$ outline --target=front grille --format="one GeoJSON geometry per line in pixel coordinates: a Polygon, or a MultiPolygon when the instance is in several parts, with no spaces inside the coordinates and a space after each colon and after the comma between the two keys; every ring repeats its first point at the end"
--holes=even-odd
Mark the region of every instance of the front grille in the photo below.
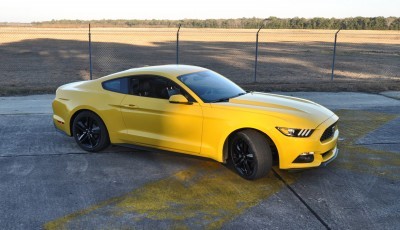
{"type": "Polygon", "coordinates": [[[332,153],[332,150],[330,150],[326,152],[322,154],[321,154],[324,160],[327,156],[328,155],[332,153]]]}
{"type": "Polygon", "coordinates": [[[320,139],[321,143],[322,142],[332,137],[333,136],[336,129],[336,124],[338,123],[334,123],[325,130],[320,139]]]}

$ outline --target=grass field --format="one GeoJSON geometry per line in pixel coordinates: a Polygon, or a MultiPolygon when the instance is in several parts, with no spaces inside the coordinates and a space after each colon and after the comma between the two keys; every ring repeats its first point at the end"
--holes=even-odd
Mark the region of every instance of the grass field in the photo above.
{"type": "MultiPolygon", "coordinates": [[[[180,63],[198,65],[216,70],[249,90],[271,91],[275,90],[342,91],[362,91],[371,92],[389,90],[400,90],[400,31],[341,31],[338,36],[335,76],[335,80],[330,82],[334,36],[336,31],[326,30],[261,30],[259,37],[259,47],[257,83],[254,84],[254,66],[256,30],[232,29],[189,29],[181,28],[180,35],[179,57],[180,63]]],[[[70,82],[89,78],[88,31],[84,29],[49,29],[25,27],[2,27],[0,35],[0,95],[40,93],[51,93],[60,85],[70,82]]],[[[176,29],[145,29],[93,28],[92,33],[93,67],[94,79],[121,70],[148,65],[176,63],[176,29]]]]}

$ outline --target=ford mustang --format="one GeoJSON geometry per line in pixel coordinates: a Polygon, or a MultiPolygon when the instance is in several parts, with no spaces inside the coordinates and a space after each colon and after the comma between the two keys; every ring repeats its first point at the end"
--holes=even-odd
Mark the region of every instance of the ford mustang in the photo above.
{"type": "Polygon", "coordinates": [[[159,149],[210,158],[230,165],[241,176],[246,179],[255,179],[265,176],[271,169],[274,162],[282,169],[294,169],[314,167],[325,165],[334,159],[338,153],[337,142],[339,134],[337,123],[339,118],[333,112],[318,104],[304,99],[258,92],[247,92],[231,81],[216,72],[200,67],[185,65],[165,65],[130,69],[93,80],[76,82],[64,85],[58,88],[52,105],[54,113],[53,118],[55,127],[69,136],[73,136],[78,145],[84,150],[92,152],[101,151],[111,144],[159,149]]]}

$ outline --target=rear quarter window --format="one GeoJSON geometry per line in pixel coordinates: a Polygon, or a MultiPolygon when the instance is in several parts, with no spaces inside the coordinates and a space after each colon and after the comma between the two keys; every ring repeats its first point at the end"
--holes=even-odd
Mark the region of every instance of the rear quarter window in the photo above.
{"type": "Polygon", "coordinates": [[[124,94],[128,94],[129,93],[128,86],[128,78],[119,78],[117,79],[110,80],[102,83],[102,87],[106,90],[110,91],[124,94]]]}

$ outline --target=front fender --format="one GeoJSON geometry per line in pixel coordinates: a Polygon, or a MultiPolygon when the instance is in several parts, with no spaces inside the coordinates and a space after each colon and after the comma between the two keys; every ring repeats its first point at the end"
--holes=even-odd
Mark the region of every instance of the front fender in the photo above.
{"type": "Polygon", "coordinates": [[[201,155],[215,160],[219,162],[225,162],[224,154],[226,141],[233,132],[244,129],[254,129],[266,135],[274,141],[273,131],[266,127],[275,127],[273,124],[268,124],[268,119],[261,114],[253,113],[247,113],[240,111],[228,111],[221,109],[217,109],[209,107],[204,107],[203,133],[202,140],[201,155]]]}

